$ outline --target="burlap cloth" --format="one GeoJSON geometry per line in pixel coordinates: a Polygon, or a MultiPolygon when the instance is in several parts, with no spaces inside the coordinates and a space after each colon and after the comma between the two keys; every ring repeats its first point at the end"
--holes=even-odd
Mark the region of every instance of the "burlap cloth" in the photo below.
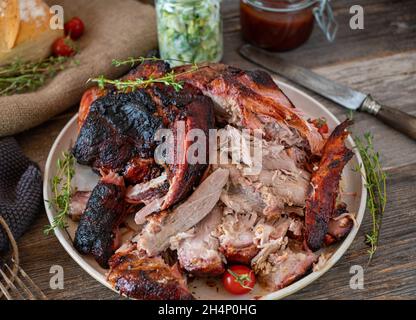
{"type": "Polygon", "coordinates": [[[157,44],[156,23],[154,8],[134,0],[48,0],[49,5],[58,4],[63,6],[66,19],[77,15],[83,20],[86,26],[86,32],[78,42],[80,46],[80,52],[74,57],[80,62],[79,66],[73,66],[61,72],[36,92],[0,97],[0,137],[15,134],[38,125],[68,108],[78,103],[83,93],[87,87],[86,82],[89,78],[103,74],[111,78],[116,78],[126,72],[128,67],[124,68],[116,68],[111,66],[112,58],[120,59],[143,55],[150,50],[156,48],[157,44]]]}

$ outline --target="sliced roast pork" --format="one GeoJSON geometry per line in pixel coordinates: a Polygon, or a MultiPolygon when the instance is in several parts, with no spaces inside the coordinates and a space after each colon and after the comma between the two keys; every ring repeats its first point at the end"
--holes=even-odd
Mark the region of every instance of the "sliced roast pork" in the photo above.
{"type": "Polygon", "coordinates": [[[296,173],[284,170],[270,170],[262,169],[258,175],[250,175],[244,176],[242,170],[238,170],[235,166],[224,166],[230,170],[230,174],[231,180],[229,188],[222,193],[221,199],[224,204],[235,212],[244,213],[255,212],[270,218],[277,217],[284,213],[286,207],[291,206],[304,207],[309,187],[310,174],[301,169],[297,169],[296,173]]]}
{"type": "Polygon", "coordinates": [[[313,252],[299,251],[293,251],[289,248],[285,248],[269,255],[266,262],[268,266],[261,270],[257,274],[257,280],[265,287],[274,291],[285,287],[292,283],[312,268],[313,263],[317,260],[317,256],[313,252]]]}
{"type": "Polygon", "coordinates": [[[146,182],[129,187],[126,193],[126,201],[130,203],[136,203],[134,204],[142,203],[146,205],[137,213],[135,218],[135,222],[139,225],[143,224],[145,221],[145,217],[151,213],[160,211],[166,198],[166,194],[169,189],[169,184],[166,173],[164,173],[158,177],[146,182]]]}
{"type": "Polygon", "coordinates": [[[216,206],[208,215],[193,228],[186,232],[182,232],[170,239],[172,250],[177,250],[178,261],[183,269],[192,274],[198,276],[217,276],[223,274],[225,270],[224,263],[224,258],[219,251],[219,241],[213,234],[216,229],[222,220],[222,207],[216,206]]]}
{"type": "Polygon", "coordinates": [[[140,234],[135,237],[134,241],[137,242],[137,248],[144,251],[150,256],[155,256],[169,247],[171,237],[176,236],[178,233],[187,231],[198,223],[211,212],[216,205],[219,199],[223,188],[228,181],[229,173],[227,169],[217,169],[202,182],[191,195],[190,197],[171,212],[167,213],[166,211],[153,215],[148,218],[148,222],[144,227],[140,234]]]}

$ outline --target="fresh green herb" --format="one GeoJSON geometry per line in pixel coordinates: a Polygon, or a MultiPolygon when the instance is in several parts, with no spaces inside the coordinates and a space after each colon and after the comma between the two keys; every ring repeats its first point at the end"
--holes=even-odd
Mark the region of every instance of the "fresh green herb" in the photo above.
{"type": "Polygon", "coordinates": [[[37,62],[24,62],[17,60],[11,64],[0,67],[0,96],[3,96],[32,91],[36,90],[44,84],[46,80],[52,77],[62,70],[66,68],[67,57],[49,57],[37,62]]]}
{"type": "Polygon", "coordinates": [[[252,290],[253,288],[246,285],[245,283],[251,281],[250,275],[248,273],[244,274],[238,274],[234,272],[230,269],[227,269],[227,270],[233,277],[236,282],[240,284],[243,288],[252,290]]]}
{"type": "Polygon", "coordinates": [[[57,164],[57,172],[55,176],[51,179],[51,187],[53,195],[50,205],[53,206],[56,211],[53,222],[49,225],[45,227],[44,232],[47,235],[56,228],[61,228],[63,229],[67,227],[66,220],[66,216],[68,215],[70,208],[70,204],[72,192],[71,182],[75,172],[74,168],[75,160],[74,156],[68,152],[64,152],[62,155],[62,159],[58,159],[57,164]]]}
{"type": "Polygon", "coordinates": [[[327,120],[323,117],[318,117],[320,118],[316,118],[314,122],[315,126],[318,128],[320,128],[327,124],[327,120]]]}
{"type": "MultiPolygon", "coordinates": [[[[366,173],[364,177],[365,181],[365,185],[368,193],[367,203],[367,207],[372,217],[372,229],[366,236],[366,242],[370,248],[368,251],[369,255],[368,265],[370,264],[377,250],[379,241],[383,215],[385,210],[387,200],[386,183],[386,175],[382,169],[380,162],[380,154],[374,150],[373,141],[373,136],[369,133],[365,133],[363,138],[355,137],[356,146],[362,158],[364,167],[366,173]]],[[[361,172],[360,168],[356,168],[361,172]]]]}
{"type": "Polygon", "coordinates": [[[168,73],[161,77],[157,78],[149,77],[148,79],[144,79],[140,78],[132,80],[115,80],[107,79],[103,76],[96,78],[90,79],[87,81],[95,82],[99,87],[103,89],[107,84],[112,85],[118,90],[125,91],[129,89],[134,90],[138,88],[145,88],[151,84],[156,83],[161,83],[173,87],[176,91],[180,91],[183,87],[183,81],[177,81],[177,76],[183,75],[198,70],[198,66],[194,65],[193,67],[188,70],[181,73],[176,74],[172,71],[168,73]]]}
{"type": "Polygon", "coordinates": [[[112,65],[116,67],[119,67],[125,65],[130,65],[130,67],[133,67],[146,61],[171,61],[180,62],[186,64],[192,64],[192,62],[183,60],[173,59],[168,58],[164,59],[158,58],[154,56],[152,57],[137,57],[139,58],[130,57],[125,60],[121,60],[113,59],[112,61],[112,65]]]}

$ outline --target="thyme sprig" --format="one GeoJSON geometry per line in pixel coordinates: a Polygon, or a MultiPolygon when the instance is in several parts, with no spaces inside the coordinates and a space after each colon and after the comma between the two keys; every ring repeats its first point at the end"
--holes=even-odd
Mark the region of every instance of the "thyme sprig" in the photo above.
{"type": "MultiPolygon", "coordinates": [[[[360,152],[364,167],[366,173],[364,177],[365,181],[365,186],[368,193],[367,202],[367,206],[372,218],[372,229],[366,236],[366,243],[370,247],[368,251],[369,255],[368,265],[370,264],[377,250],[380,237],[380,233],[383,216],[387,202],[386,175],[381,166],[379,153],[375,151],[373,143],[373,136],[369,133],[365,133],[363,138],[357,137],[354,138],[357,150],[360,152]]],[[[359,166],[357,170],[361,171],[359,166]]]]}
{"type": "Polygon", "coordinates": [[[190,64],[195,64],[192,62],[183,60],[175,59],[169,59],[171,58],[165,59],[158,58],[154,56],[152,57],[140,57],[136,58],[134,57],[130,57],[125,60],[121,60],[113,59],[112,61],[112,65],[116,67],[119,67],[125,65],[130,65],[132,68],[136,65],[141,64],[146,61],[172,61],[185,63],[190,64]]]}
{"type": "MultiPolygon", "coordinates": [[[[198,65],[194,64],[189,70],[183,72],[177,73],[173,71],[170,72],[161,77],[156,78],[152,77],[146,78],[148,79],[139,78],[132,80],[122,80],[118,79],[114,80],[108,79],[102,75],[96,78],[89,79],[88,82],[96,82],[99,88],[104,89],[106,85],[113,85],[116,89],[124,92],[130,89],[133,90],[140,88],[145,88],[152,84],[156,83],[160,83],[164,84],[168,86],[172,86],[176,91],[180,91],[183,87],[183,81],[178,81],[176,77],[186,74],[194,72],[199,69],[198,65]]],[[[132,67],[137,64],[142,63],[146,61],[163,61],[162,59],[155,57],[145,58],[147,57],[140,57],[136,58],[129,58],[126,60],[113,60],[112,64],[117,67],[128,64],[132,67]]],[[[186,61],[177,60],[173,59],[165,59],[168,60],[173,60],[177,61],[186,62],[186,61]]]]}
{"type": "Polygon", "coordinates": [[[99,88],[104,89],[105,85],[109,84],[114,86],[118,90],[122,91],[126,91],[130,89],[134,90],[138,88],[145,88],[154,83],[162,83],[166,85],[172,86],[176,91],[180,91],[183,87],[182,81],[176,81],[176,76],[173,72],[169,72],[169,73],[160,78],[156,78],[150,77],[147,79],[138,78],[133,80],[120,80],[118,79],[114,80],[108,79],[103,76],[100,76],[97,78],[90,79],[89,81],[96,82],[99,88]]]}
{"type": "MultiPolygon", "coordinates": [[[[60,71],[64,70],[67,66],[68,57],[54,57],[52,56],[36,62],[24,62],[17,60],[10,64],[0,67],[0,96],[3,96],[32,91],[36,90],[44,84],[46,80],[54,76],[60,71]]],[[[77,60],[73,62],[77,64],[77,60]]]]}
{"type": "Polygon", "coordinates": [[[61,157],[57,162],[57,168],[58,170],[56,174],[51,180],[51,190],[53,194],[53,197],[49,203],[56,211],[53,222],[49,225],[45,226],[44,233],[47,235],[56,228],[61,228],[63,229],[67,227],[66,220],[66,216],[68,215],[70,208],[70,204],[72,192],[71,182],[75,172],[74,168],[75,160],[74,156],[68,152],[64,152],[61,157]]]}

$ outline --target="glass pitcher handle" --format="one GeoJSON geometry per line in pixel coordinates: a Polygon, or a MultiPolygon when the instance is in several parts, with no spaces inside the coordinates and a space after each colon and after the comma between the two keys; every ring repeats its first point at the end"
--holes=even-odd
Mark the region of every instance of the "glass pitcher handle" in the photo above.
{"type": "Polygon", "coordinates": [[[338,29],[338,25],[334,17],[332,9],[330,4],[330,0],[320,0],[318,6],[313,9],[313,13],[318,24],[320,28],[324,33],[329,42],[333,42],[335,38],[338,29]]]}

